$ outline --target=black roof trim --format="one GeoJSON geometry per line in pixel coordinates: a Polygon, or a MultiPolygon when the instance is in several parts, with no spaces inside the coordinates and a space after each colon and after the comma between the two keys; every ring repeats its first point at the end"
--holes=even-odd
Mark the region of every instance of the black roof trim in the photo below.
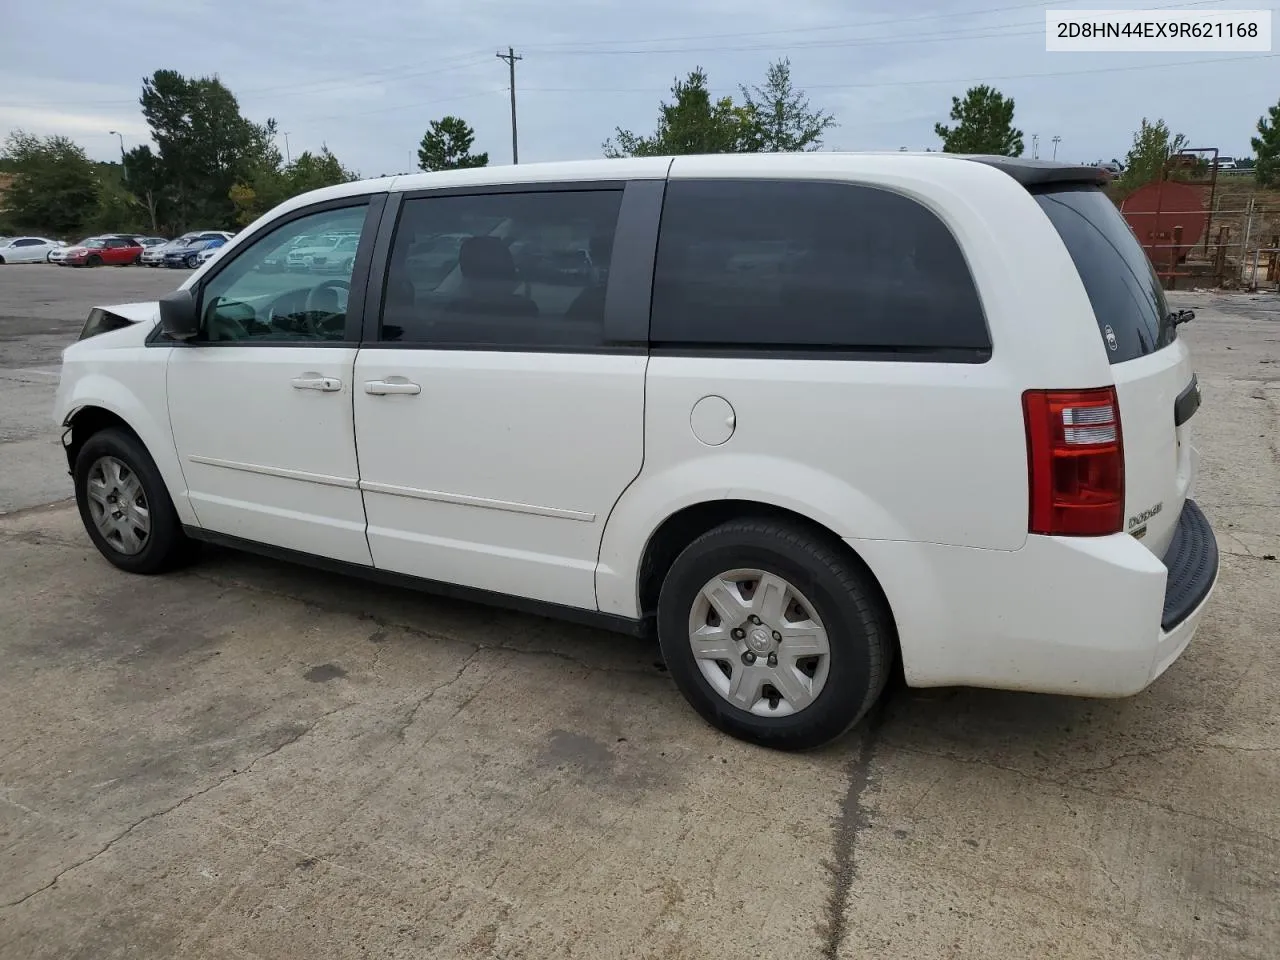
{"type": "Polygon", "coordinates": [[[986,164],[1002,171],[1027,188],[1052,185],[1085,184],[1101,186],[1108,182],[1110,176],[1099,167],[994,155],[960,155],[965,159],[986,164]]]}

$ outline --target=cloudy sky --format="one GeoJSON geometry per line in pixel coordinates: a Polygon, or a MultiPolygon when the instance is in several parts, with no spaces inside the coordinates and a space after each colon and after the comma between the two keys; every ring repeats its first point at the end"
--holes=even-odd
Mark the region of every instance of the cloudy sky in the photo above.
{"type": "Polygon", "coordinates": [[[1045,53],[1045,8],[1213,10],[1273,9],[1279,0],[1112,0],[1037,2],[1033,0],[670,0],[559,0],[553,3],[485,0],[446,4],[429,0],[142,0],[96,5],[49,0],[7,2],[0,39],[0,135],[13,128],[72,136],[99,160],[118,157],[117,130],[129,147],[148,139],[137,103],[142,78],[161,67],[193,75],[216,74],[235,92],[250,119],[276,118],[293,154],[327,143],[345,164],[368,176],[412,170],[427,121],[453,112],[470,122],[493,163],[511,159],[507,67],[494,53],[515,46],[521,159],[526,162],[599,156],[601,143],[618,125],[649,133],[673,78],[701,64],[717,95],[761,80],[770,60],[789,56],[796,82],[839,121],[826,146],[845,150],[937,147],[933,123],[946,120],[951,98],[975,82],[989,82],[1016,99],[1016,123],[1047,157],[1059,135],[1059,158],[1089,162],[1123,156],[1142,117],[1162,117],[1197,146],[1218,146],[1224,154],[1245,155],[1256,118],[1280,96],[1280,54],[1045,53]]]}

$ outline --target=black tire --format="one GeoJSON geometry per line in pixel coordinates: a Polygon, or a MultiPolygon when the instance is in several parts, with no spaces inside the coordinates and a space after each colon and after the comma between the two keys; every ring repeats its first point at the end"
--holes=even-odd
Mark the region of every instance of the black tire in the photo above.
{"type": "Polygon", "coordinates": [[[85,262],[85,266],[92,267],[97,267],[102,265],[103,261],[101,257],[97,255],[92,255],[85,262]]]}
{"type": "Polygon", "coordinates": [[[197,255],[191,255],[186,258],[185,264],[188,269],[197,269],[199,262],[197,255]]]}
{"type": "Polygon", "coordinates": [[[681,692],[699,714],[713,726],[737,738],[768,747],[789,750],[809,749],[833,740],[854,726],[878,700],[889,678],[895,646],[892,618],[867,571],[835,541],[800,525],[771,519],[745,518],[724,523],[696,539],[677,557],[666,575],[660,593],[657,622],[660,645],[668,669],[681,692]],[[689,638],[689,620],[694,601],[707,581],[728,571],[743,568],[756,569],[781,576],[806,596],[826,629],[830,651],[827,681],[811,704],[791,715],[776,717],[755,715],[732,704],[704,678],[694,657],[689,638]]]}
{"type": "Polygon", "coordinates": [[[3,256],[0,256],[0,265],[5,265],[6,261],[4,260],[3,256]]]}
{"type": "Polygon", "coordinates": [[[157,574],[176,568],[189,560],[194,551],[194,544],[185,535],[162,477],[145,447],[132,433],[117,427],[111,427],[94,434],[84,443],[77,455],[74,472],[75,495],[83,524],[91,539],[105,558],[120,569],[136,574],[157,574]],[[150,531],[140,552],[133,554],[123,553],[107,541],[94,522],[87,493],[88,477],[93,466],[102,456],[110,456],[120,461],[137,476],[145,495],[150,517],[150,531]]]}

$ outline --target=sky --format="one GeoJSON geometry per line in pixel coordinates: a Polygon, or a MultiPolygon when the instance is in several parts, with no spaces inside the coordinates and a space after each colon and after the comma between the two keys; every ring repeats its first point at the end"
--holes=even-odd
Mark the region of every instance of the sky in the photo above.
{"type": "Polygon", "coordinates": [[[189,75],[217,75],[237,96],[248,119],[278,121],[281,147],[293,155],[326,144],[346,166],[368,177],[415,170],[417,145],[430,120],[456,113],[476,128],[476,151],[489,151],[491,164],[512,159],[507,65],[495,53],[515,47],[520,160],[526,162],[597,157],[617,126],[649,134],[674,79],[701,65],[716,95],[737,94],[739,85],[761,83],[770,62],[788,56],[795,83],[839,123],[824,141],[829,150],[937,149],[934,122],[948,122],[951,97],[982,81],[1016,100],[1015,124],[1024,132],[1027,156],[1038,133],[1040,156],[1085,162],[1123,157],[1142,118],[1161,118],[1197,146],[1218,147],[1224,155],[1246,155],[1257,118],[1280,98],[1280,43],[1269,53],[1046,53],[1045,9],[1279,10],[1280,0],[1111,0],[1038,2],[1034,0],[700,0],[559,0],[555,3],[485,0],[446,4],[430,0],[144,0],[95,5],[59,0],[7,3],[0,31],[0,136],[12,129],[73,137],[97,160],[118,158],[121,133],[126,149],[149,140],[137,102],[143,78],[164,67],[189,75]]]}

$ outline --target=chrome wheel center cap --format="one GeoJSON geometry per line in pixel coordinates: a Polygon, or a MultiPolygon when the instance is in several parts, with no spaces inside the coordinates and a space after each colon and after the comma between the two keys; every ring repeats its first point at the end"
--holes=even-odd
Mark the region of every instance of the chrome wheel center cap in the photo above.
{"type": "Polygon", "coordinates": [[[771,632],[763,627],[755,627],[748,632],[746,638],[746,643],[751,650],[759,654],[767,653],[771,647],[772,641],[772,637],[771,632]]]}

